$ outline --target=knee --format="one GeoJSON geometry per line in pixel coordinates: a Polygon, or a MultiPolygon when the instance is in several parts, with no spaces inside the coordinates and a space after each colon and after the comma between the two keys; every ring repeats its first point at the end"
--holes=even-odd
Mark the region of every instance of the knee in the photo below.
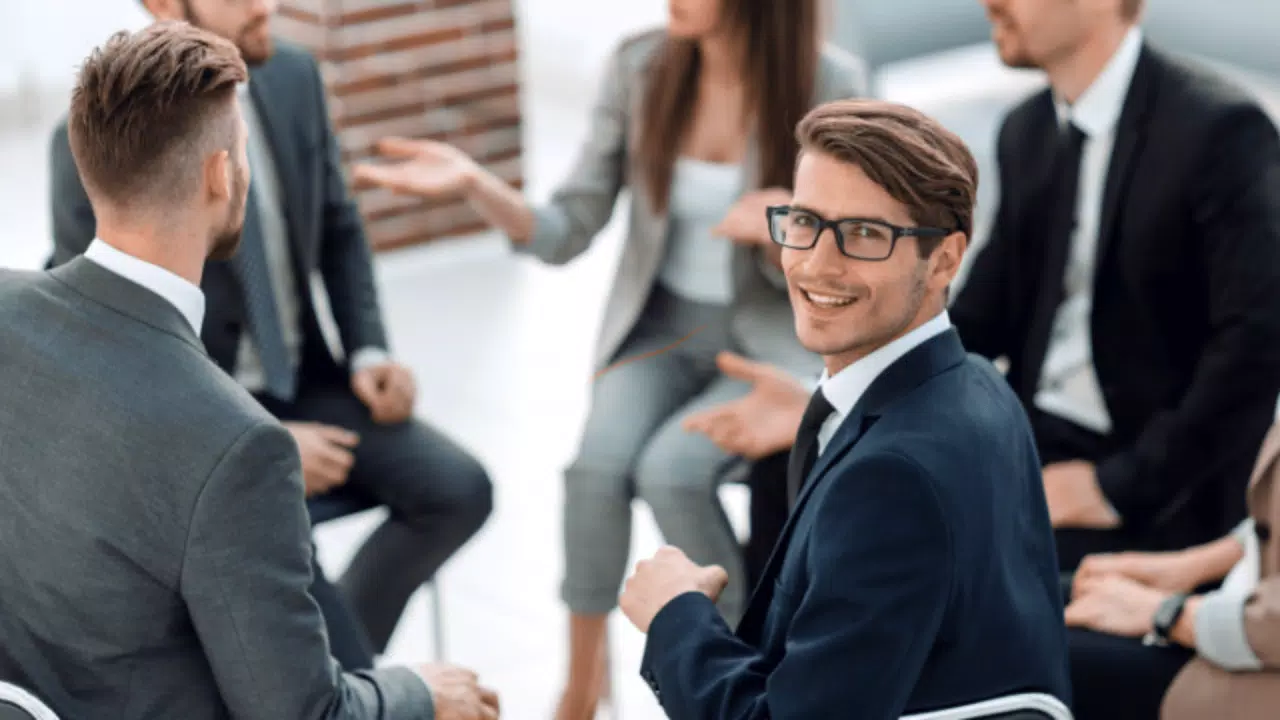
{"type": "Polygon", "coordinates": [[[492,514],[494,507],[494,492],[492,480],[486,470],[478,461],[472,460],[467,467],[460,467],[455,479],[456,489],[453,500],[455,517],[460,525],[464,525],[469,532],[478,531],[492,514]]]}
{"type": "Polygon", "coordinates": [[[414,472],[410,485],[416,490],[400,503],[392,505],[393,512],[398,512],[412,524],[440,532],[447,526],[449,534],[470,537],[482,527],[491,515],[494,507],[493,485],[487,470],[476,460],[468,456],[450,462],[446,472],[438,468],[431,472],[421,470],[414,472]]]}
{"type": "Polygon", "coordinates": [[[724,463],[721,456],[699,451],[698,442],[701,438],[689,435],[684,437],[659,437],[641,456],[636,466],[635,479],[637,494],[652,506],[687,502],[707,495],[715,485],[715,472],[724,463]]]}
{"type": "Polygon", "coordinates": [[[565,501],[571,503],[580,500],[590,502],[617,500],[629,501],[631,494],[630,486],[631,460],[626,457],[584,445],[578,456],[563,474],[565,501]]]}

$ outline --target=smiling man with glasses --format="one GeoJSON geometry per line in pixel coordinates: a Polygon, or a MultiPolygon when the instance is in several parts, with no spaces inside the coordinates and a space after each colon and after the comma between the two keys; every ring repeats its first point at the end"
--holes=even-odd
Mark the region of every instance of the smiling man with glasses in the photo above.
{"type": "Polygon", "coordinates": [[[1017,398],[988,361],[968,357],[945,311],[947,293],[967,247],[977,180],[976,163],[960,139],[914,109],[880,101],[846,101],[818,107],[799,126],[800,153],[792,205],[768,209],[771,238],[780,246],[800,343],[826,363],[818,389],[806,400],[786,476],[790,517],[736,633],[716,613],[714,602],[728,579],[723,568],[697,566],[676,548],[664,548],[629,580],[620,604],[628,617],[648,638],[641,672],[672,719],[851,717],[892,720],[926,712],[931,720],[1069,718],[1065,630],[1053,538],[1031,428],[1017,398]]]}

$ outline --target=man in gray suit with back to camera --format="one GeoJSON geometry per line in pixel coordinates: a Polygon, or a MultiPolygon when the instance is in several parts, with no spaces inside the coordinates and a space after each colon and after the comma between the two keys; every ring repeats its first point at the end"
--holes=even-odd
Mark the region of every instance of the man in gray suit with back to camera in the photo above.
{"type": "Polygon", "coordinates": [[[198,285],[206,259],[230,257],[239,245],[249,183],[246,136],[235,90],[248,73],[234,44],[182,23],[161,23],[135,34],[120,33],[88,58],[78,78],[68,123],[72,150],[98,221],[98,236],[84,256],[41,275],[0,270],[0,496],[0,579],[0,679],[29,688],[64,718],[288,720],[330,718],[472,720],[497,718],[497,699],[468,671],[440,665],[344,673],[330,654],[324,623],[311,595],[311,546],[298,448],[289,433],[209,358],[197,335],[206,303],[198,285]]]}

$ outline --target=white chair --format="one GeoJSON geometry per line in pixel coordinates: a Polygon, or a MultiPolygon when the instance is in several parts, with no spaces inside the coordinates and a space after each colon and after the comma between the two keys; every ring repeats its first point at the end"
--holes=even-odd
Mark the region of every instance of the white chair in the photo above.
{"type": "Polygon", "coordinates": [[[45,704],[26,690],[11,684],[0,681],[0,720],[59,720],[58,716],[45,704]]]}
{"type": "Polygon", "coordinates": [[[1060,700],[1054,696],[1042,693],[1020,693],[969,704],[962,706],[903,716],[900,720],[1073,720],[1073,716],[1069,708],[1060,700]]]}

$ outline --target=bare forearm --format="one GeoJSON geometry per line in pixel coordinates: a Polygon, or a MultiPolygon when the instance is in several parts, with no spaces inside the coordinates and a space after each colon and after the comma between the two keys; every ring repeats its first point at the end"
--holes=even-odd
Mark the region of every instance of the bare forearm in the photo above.
{"type": "Polygon", "coordinates": [[[464,194],[466,201],[488,224],[504,233],[515,244],[526,244],[532,239],[535,220],[534,215],[521,192],[513,188],[499,177],[477,164],[469,175],[464,194]]]}

